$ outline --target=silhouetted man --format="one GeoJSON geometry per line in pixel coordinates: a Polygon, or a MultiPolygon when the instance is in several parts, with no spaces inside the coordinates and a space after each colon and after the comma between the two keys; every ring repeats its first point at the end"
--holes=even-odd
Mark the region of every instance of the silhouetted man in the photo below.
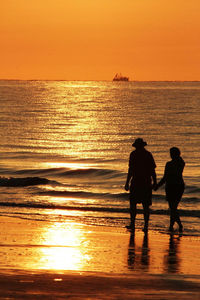
{"type": "Polygon", "coordinates": [[[126,227],[134,231],[135,227],[135,221],[137,210],[137,203],[142,203],[143,207],[144,217],[144,222],[145,222],[143,231],[146,232],[148,231],[149,214],[149,207],[152,203],[152,188],[156,186],[157,183],[156,178],[156,174],[155,170],[156,166],[154,159],[151,153],[144,148],[148,144],[142,140],[144,139],[139,138],[131,145],[137,149],[132,151],[130,155],[128,172],[127,179],[125,186],[126,191],[130,190],[130,208],[131,224],[126,227]],[[151,185],[153,181],[153,186],[151,185]]]}

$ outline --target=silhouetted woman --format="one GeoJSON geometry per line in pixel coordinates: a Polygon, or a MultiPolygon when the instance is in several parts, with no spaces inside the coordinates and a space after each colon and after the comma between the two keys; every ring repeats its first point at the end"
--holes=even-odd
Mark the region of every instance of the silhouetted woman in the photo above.
{"type": "Polygon", "coordinates": [[[182,175],[185,164],[185,163],[181,156],[180,155],[180,150],[176,147],[172,147],[170,150],[170,155],[172,159],[172,160],[166,163],[164,175],[163,177],[158,184],[156,188],[156,189],[163,185],[165,182],[166,200],[168,201],[170,210],[170,225],[169,230],[173,232],[173,227],[175,222],[177,222],[179,226],[179,232],[182,232],[183,228],[179,215],[178,210],[178,205],[181,200],[184,190],[184,183],[182,175]]]}

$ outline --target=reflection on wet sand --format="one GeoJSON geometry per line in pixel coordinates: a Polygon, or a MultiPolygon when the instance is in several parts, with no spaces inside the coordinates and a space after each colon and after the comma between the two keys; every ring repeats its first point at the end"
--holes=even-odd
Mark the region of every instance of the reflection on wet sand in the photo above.
{"type": "Polygon", "coordinates": [[[136,247],[135,242],[135,234],[133,233],[130,234],[130,239],[128,251],[128,268],[134,270],[138,270],[142,269],[144,271],[148,271],[149,266],[150,262],[150,250],[148,246],[148,233],[144,234],[142,246],[142,248],[136,247]]]}
{"type": "Polygon", "coordinates": [[[181,235],[176,236],[172,234],[170,234],[169,243],[169,247],[167,251],[167,253],[164,258],[164,263],[165,271],[168,273],[178,273],[180,270],[180,255],[179,250],[181,238],[181,235]]]}
{"type": "Polygon", "coordinates": [[[73,228],[73,224],[67,226],[59,223],[56,223],[51,226],[46,228],[42,235],[42,239],[47,247],[41,247],[40,260],[39,264],[40,264],[42,269],[64,270],[80,270],[84,268],[84,264],[91,258],[84,252],[84,247],[81,246],[86,242],[82,231],[77,228],[73,228]]]}
{"type": "Polygon", "coordinates": [[[71,221],[62,222],[34,221],[27,219],[23,219],[1,216],[0,255],[0,266],[1,270],[24,270],[35,271],[44,270],[64,272],[71,270],[83,272],[87,271],[94,272],[114,273],[119,274],[132,273],[136,271],[153,274],[199,274],[199,239],[196,240],[184,235],[181,237],[176,235],[172,236],[149,231],[148,236],[143,234],[141,231],[136,231],[135,237],[123,229],[112,227],[88,226],[71,221]]]}

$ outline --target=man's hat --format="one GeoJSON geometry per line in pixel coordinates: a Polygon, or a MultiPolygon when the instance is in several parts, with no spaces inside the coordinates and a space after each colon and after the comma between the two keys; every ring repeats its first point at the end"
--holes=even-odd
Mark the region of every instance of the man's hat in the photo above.
{"type": "Polygon", "coordinates": [[[143,147],[147,145],[148,144],[144,141],[143,140],[142,138],[137,138],[132,145],[134,147],[136,147],[141,146],[139,147],[143,146],[143,147]]]}

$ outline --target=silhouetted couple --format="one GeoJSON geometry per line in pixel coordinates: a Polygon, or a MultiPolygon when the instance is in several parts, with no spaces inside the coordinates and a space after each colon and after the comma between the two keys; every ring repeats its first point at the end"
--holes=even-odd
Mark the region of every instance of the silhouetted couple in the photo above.
{"type": "Polygon", "coordinates": [[[140,203],[143,205],[144,221],[144,226],[143,231],[146,232],[148,231],[149,216],[150,212],[149,208],[152,203],[152,189],[156,190],[165,183],[166,199],[168,202],[170,210],[170,223],[169,230],[173,232],[173,227],[176,221],[179,226],[179,231],[182,232],[183,228],[177,208],[184,191],[184,183],[182,175],[185,163],[184,162],[180,155],[180,151],[178,148],[174,147],[170,149],[171,161],[166,163],[164,175],[158,184],[155,171],[156,165],[153,157],[151,153],[144,148],[148,144],[139,137],[132,145],[136,149],[130,153],[129,164],[127,179],[125,186],[126,191],[130,190],[130,210],[131,224],[126,227],[134,231],[135,229],[135,222],[137,211],[137,204],[140,203]]]}

